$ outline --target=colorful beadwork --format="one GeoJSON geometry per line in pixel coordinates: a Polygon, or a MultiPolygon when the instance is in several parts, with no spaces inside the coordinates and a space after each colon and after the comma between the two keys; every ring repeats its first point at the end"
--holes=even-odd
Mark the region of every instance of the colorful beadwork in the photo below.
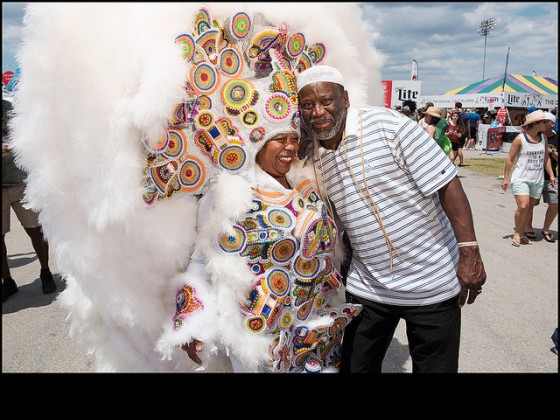
{"type": "Polygon", "coordinates": [[[174,127],[169,129],[168,130],[168,137],[167,146],[163,153],[167,158],[175,159],[182,155],[187,149],[187,143],[185,135],[183,131],[178,128],[174,127]]]}
{"type": "Polygon", "coordinates": [[[242,147],[236,146],[228,146],[220,153],[219,160],[220,165],[225,169],[229,171],[234,171],[239,169],[245,164],[246,160],[246,155],[245,151],[242,147]]]}
{"type": "Polygon", "coordinates": [[[239,39],[242,39],[247,36],[251,28],[251,21],[250,16],[243,12],[239,12],[235,14],[231,20],[231,26],[230,26],[232,34],[239,39]]]}
{"type": "Polygon", "coordinates": [[[206,56],[212,65],[216,65],[218,60],[217,57],[218,47],[217,43],[218,43],[219,29],[208,29],[198,37],[196,41],[196,45],[205,52],[206,56]]]}
{"type": "Polygon", "coordinates": [[[289,39],[287,43],[287,51],[292,57],[296,57],[302,53],[305,47],[305,36],[301,33],[297,33],[292,35],[289,39]]]}
{"type": "Polygon", "coordinates": [[[191,79],[193,84],[193,88],[200,94],[210,94],[214,92],[218,86],[219,82],[219,76],[216,72],[212,66],[206,63],[201,63],[192,69],[191,74],[191,79]]]}
{"type": "Polygon", "coordinates": [[[208,110],[204,110],[198,114],[195,120],[196,124],[197,127],[201,129],[205,129],[209,128],[214,125],[215,119],[214,113],[208,110]]]}
{"type": "Polygon", "coordinates": [[[270,96],[267,100],[265,110],[265,115],[275,120],[281,120],[287,118],[292,108],[289,99],[286,95],[279,93],[270,96]]]}
{"type": "Polygon", "coordinates": [[[181,167],[180,173],[179,180],[182,186],[181,190],[187,192],[192,191],[196,191],[204,182],[206,174],[205,173],[205,169],[201,161],[195,156],[191,155],[188,159],[184,161],[181,167]]]}
{"type": "Polygon", "coordinates": [[[195,51],[195,41],[189,34],[183,34],[176,37],[175,42],[180,44],[182,48],[183,54],[183,59],[188,62],[193,58],[195,51]]]}
{"type": "Polygon", "coordinates": [[[251,131],[249,138],[251,142],[255,143],[259,142],[264,139],[266,133],[264,128],[262,127],[258,127],[251,131]]]}
{"type": "Polygon", "coordinates": [[[282,265],[288,264],[293,258],[298,248],[295,238],[286,238],[279,241],[274,244],[271,250],[271,257],[273,261],[277,264],[282,265]]]}
{"type": "Polygon", "coordinates": [[[176,311],[174,319],[174,328],[176,329],[180,327],[185,319],[191,314],[195,312],[204,308],[204,306],[200,299],[197,296],[196,290],[189,286],[184,286],[181,290],[177,292],[176,299],[176,311]]]}
{"type": "Polygon", "coordinates": [[[144,138],[144,145],[150,152],[155,153],[159,153],[164,151],[168,146],[168,142],[169,138],[167,129],[161,128],[160,132],[160,136],[155,141],[149,138],[144,138]]]}
{"type": "Polygon", "coordinates": [[[312,61],[314,65],[319,64],[322,62],[325,56],[326,46],[322,43],[317,43],[309,47],[307,52],[312,61]]]}
{"type": "Polygon", "coordinates": [[[241,251],[245,247],[246,239],[247,238],[244,229],[238,226],[233,226],[234,234],[227,234],[223,235],[219,238],[218,245],[222,250],[228,253],[232,253],[241,251]]]}
{"type": "Polygon", "coordinates": [[[297,276],[303,278],[311,278],[315,277],[318,273],[321,267],[318,259],[316,258],[309,259],[305,259],[301,257],[297,257],[294,262],[294,266],[293,268],[297,276]]]}
{"type": "Polygon", "coordinates": [[[285,270],[277,268],[270,271],[267,275],[267,285],[271,292],[275,294],[277,297],[281,297],[285,296],[288,292],[289,288],[289,274],[285,270]]]}
{"type": "Polygon", "coordinates": [[[328,295],[341,286],[340,275],[328,257],[334,250],[311,245],[306,251],[319,253],[306,259],[301,248],[302,238],[292,236],[292,232],[336,232],[333,221],[323,213],[324,205],[320,202],[309,181],[302,181],[291,191],[269,191],[260,189],[255,193],[250,211],[244,220],[235,224],[236,234],[222,237],[218,245],[222,249],[232,250],[249,259],[248,265],[256,279],[239,308],[246,315],[245,328],[253,334],[270,334],[274,337],[270,352],[273,357],[270,370],[289,372],[302,370],[307,360],[316,360],[323,365],[339,363],[341,327],[357,314],[346,307],[336,311],[330,310],[328,295]],[[329,315],[337,322],[317,329],[306,328],[306,323],[310,320],[329,315]],[[241,230],[245,235],[241,240],[241,230]]]}
{"type": "Polygon", "coordinates": [[[233,48],[227,48],[220,53],[220,68],[227,76],[232,77],[237,77],[242,72],[243,68],[243,64],[238,51],[233,48]]]}
{"type": "Polygon", "coordinates": [[[254,164],[253,158],[267,135],[280,129],[282,124],[289,130],[299,131],[300,121],[295,73],[310,66],[324,56],[324,44],[318,43],[308,48],[303,32],[290,33],[285,23],[275,27],[244,12],[239,12],[223,20],[212,18],[209,8],[201,7],[194,17],[192,31],[180,33],[173,41],[181,48],[182,59],[190,66],[183,84],[184,98],[170,110],[168,124],[157,139],[146,141],[146,168],[142,182],[144,200],[149,206],[178,192],[201,193],[208,180],[223,170],[243,175],[250,174],[246,170],[254,164]],[[165,169],[165,159],[183,162],[188,159],[194,161],[181,174],[165,169]],[[198,146],[189,150],[188,143],[198,146]],[[197,173],[202,175],[198,183],[197,173]],[[198,161],[189,157],[196,156],[198,161]]]}
{"type": "Polygon", "coordinates": [[[211,19],[209,9],[202,7],[195,16],[194,25],[195,34],[198,35],[211,28],[211,19]]]}

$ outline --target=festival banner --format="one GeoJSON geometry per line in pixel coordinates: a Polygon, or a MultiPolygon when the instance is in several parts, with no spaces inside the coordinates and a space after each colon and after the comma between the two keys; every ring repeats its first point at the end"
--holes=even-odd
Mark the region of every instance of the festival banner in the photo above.
{"type": "Polygon", "coordinates": [[[392,90],[392,81],[390,80],[382,80],[382,83],[384,91],[384,104],[385,108],[391,108],[392,90]]]}
{"type": "Polygon", "coordinates": [[[418,108],[422,105],[419,101],[421,90],[421,86],[422,82],[418,81],[404,80],[383,80],[382,83],[384,88],[385,108],[393,108],[397,106],[401,106],[403,101],[407,100],[411,100],[417,103],[418,108]]]}
{"type": "Polygon", "coordinates": [[[416,60],[412,60],[412,61],[411,80],[415,81],[418,80],[418,64],[416,60]]]}

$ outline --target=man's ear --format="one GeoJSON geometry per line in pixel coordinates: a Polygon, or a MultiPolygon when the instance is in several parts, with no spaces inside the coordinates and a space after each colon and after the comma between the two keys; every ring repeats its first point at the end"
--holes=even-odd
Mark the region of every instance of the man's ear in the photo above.
{"type": "Polygon", "coordinates": [[[347,109],[348,108],[350,107],[350,103],[349,98],[348,91],[345,90],[343,93],[343,99],[344,105],[347,109]]]}

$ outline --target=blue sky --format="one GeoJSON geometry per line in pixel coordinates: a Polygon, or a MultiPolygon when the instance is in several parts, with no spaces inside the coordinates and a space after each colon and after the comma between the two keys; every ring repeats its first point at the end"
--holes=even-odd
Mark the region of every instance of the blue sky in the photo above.
{"type": "MultiPolygon", "coordinates": [[[[412,60],[418,61],[418,73],[423,95],[435,95],[481,80],[483,75],[487,78],[504,73],[508,48],[510,47],[508,73],[514,74],[547,76],[558,80],[558,2],[403,2],[362,2],[361,6],[374,38],[374,45],[385,57],[382,73],[382,79],[399,80],[410,80],[412,60]],[[481,21],[494,17],[496,24],[487,37],[486,58],[484,65],[484,38],[479,32],[481,21]]],[[[13,2],[2,2],[2,73],[8,70],[16,71],[15,55],[20,44],[25,3],[13,2]]]]}

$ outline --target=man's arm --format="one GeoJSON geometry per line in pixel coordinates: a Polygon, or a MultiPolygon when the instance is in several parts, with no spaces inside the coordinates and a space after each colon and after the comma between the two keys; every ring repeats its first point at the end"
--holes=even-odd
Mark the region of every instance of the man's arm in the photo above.
{"type": "MultiPolygon", "coordinates": [[[[476,237],[471,208],[469,202],[458,177],[455,177],[452,181],[447,184],[438,191],[441,204],[451,224],[458,243],[476,242],[476,237]]],[[[482,285],[486,282],[486,273],[478,245],[459,246],[459,259],[457,273],[461,286],[461,292],[459,296],[459,306],[461,307],[465,304],[465,300],[469,304],[473,303],[482,289],[482,285]]]]}

